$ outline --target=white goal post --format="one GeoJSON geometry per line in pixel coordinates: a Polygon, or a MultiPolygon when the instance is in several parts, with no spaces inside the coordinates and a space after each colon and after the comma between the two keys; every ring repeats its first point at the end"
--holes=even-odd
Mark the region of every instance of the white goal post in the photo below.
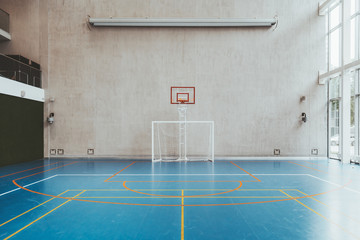
{"type": "Polygon", "coordinates": [[[152,121],[152,161],[214,161],[214,121],[152,121]]]}

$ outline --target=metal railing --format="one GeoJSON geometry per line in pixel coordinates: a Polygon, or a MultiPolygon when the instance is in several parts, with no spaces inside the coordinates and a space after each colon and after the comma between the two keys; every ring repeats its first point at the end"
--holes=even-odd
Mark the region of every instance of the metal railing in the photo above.
{"type": "Polygon", "coordinates": [[[20,56],[21,55],[12,55],[12,57],[7,56],[0,53],[0,76],[26,84],[36,87],[41,88],[42,85],[41,80],[41,74],[40,65],[20,56]],[[15,56],[19,59],[14,59],[15,56]],[[28,61],[28,64],[24,63],[28,61]]]}

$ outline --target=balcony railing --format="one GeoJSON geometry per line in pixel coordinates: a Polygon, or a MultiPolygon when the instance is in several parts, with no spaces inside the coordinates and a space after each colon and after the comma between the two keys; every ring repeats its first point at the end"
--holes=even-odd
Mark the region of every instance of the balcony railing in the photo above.
{"type": "Polygon", "coordinates": [[[41,78],[41,74],[40,65],[34,62],[30,61],[30,60],[19,55],[6,55],[0,54],[0,76],[26,84],[40,88],[42,87],[41,78]]]}

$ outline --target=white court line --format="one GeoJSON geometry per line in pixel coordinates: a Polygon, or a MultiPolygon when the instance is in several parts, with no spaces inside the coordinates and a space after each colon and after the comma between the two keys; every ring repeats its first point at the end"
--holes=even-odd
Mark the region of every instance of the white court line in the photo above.
{"type": "MultiPolygon", "coordinates": [[[[234,176],[241,175],[249,175],[247,174],[120,174],[117,176],[219,176],[236,175],[234,176]]],[[[58,174],[58,176],[110,176],[115,174],[58,174]]]]}
{"type": "Polygon", "coordinates": [[[21,188],[17,188],[12,190],[11,190],[7,192],[0,194],[0,197],[7,194],[15,191],[20,189],[21,188]]]}
{"type": "MultiPolygon", "coordinates": [[[[297,175],[302,176],[300,175],[309,176],[319,180],[330,184],[338,187],[341,187],[342,185],[335,183],[332,182],[321,178],[319,177],[314,176],[310,174],[252,174],[255,175],[264,175],[264,176],[268,175],[272,176],[270,175],[278,175],[280,176],[285,175],[283,176],[290,175],[297,175]]],[[[360,191],[355,190],[347,187],[344,187],[344,189],[357,193],[360,193],[360,191]]]]}
{"type": "MultiPolygon", "coordinates": [[[[199,176],[209,175],[213,176],[214,175],[222,176],[231,175],[249,175],[247,174],[120,174],[123,176],[154,176],[158,175],[165,176],[190,175],[194,176],[201,175],[199,176]]],[[[342,185],[314,176],[310,174],[254,174],[252,175],[267,176],[309,176],[311,177],[330,184],[339,187],[343,186],[342,185]]],[[[32,183],[24,186],[25,187],[27,187],[46,180],[59,176],[110,176],[114,174],[58,174],[32,183]]],[[[1,194],[0,193],[0,197],[9,193],[19,190],[21,188],[17,188],[1,194]]],[[[360,191],[355,190],[347,187],[344,187],[344,189],[360,194],[360,191]]]]}
{"type": "Polygon", "coordinates": [[[55,176],[111,176],[115,174],[113,174],[58,174],[55,176]]]}
{"type": "MultiPolygon", "coordinates": [[[[247,174],[119,174],[119,176],[241,176],[250,176],[247,174]]],[[[115,174],[57,174],[57,176],[108,176],[113,175],[115,174]]],[[[295,176],[299,175],[300,176],[306,176],[309,174],[251,174],[254,175],[262,175],[266,176],[267,175],[271,175],[278,176],[278,175],[282,176],[282,175],[286,176],[290,175],[290,176],[294,175],[295,176]]]]}
{"type": "Polygon", "coordinates": [[[275,176],[307,176],[310,174],[251,174],[254,175],[258,175],[263,176],[261,175],[265,176],[269,175],[270,176],[274,175],[275,176]]]}
{"type": "MultiPolygon", "coordinates": [[[[53,176],[37,181],[30,184],[28,184],[22,187],[27,187],[38,183],[41,182],[45,181],[52,178],[56,177],[58,175],[53,175],[53,176]]],[[[10,193],[21,189],[22,188],[16,188],[14,189],[4,193],[0,194],[0,198],[2,196],[10,193]]]]}
{"type": "MultiPolygon", "coordinates": [[[[264,175],[264,176],[268,175],[272,176],[271,175],[287,176],[285,175],[295,175],[295,176],[297,175],[302,176],[300,175],[309,176],[319,180],[330,184],[338,187],[341,187],[342,185],[335,183],[332,182],[321,178],[319,177],[314,176],[310,174],[252,174],[255,175],[264,175]]],[[[360,193],[360,191],[355,190],[347,187],[344,187],[344,189],[357,193],[360,193]]]]}
{"type": "MultiPolygon", "coordinates": [[[[307,175],[319,180],[320,180],[327,183],[331,184],[335,186],[341,187],[342,185],[335,183],[334,183],[330,181],[328,181],[324,179],[314,176],[310,174],[307,174],[307,175]]],[[[344,189],[357,193],[359,193],[360,195],[360,191],[355,190],[347,187],[344,187],[344,189]]]]}
{"type": "MultiPolygon", "coordinates": [[[[121,176],[246,176],[249,174],[121,174],[121,176]]],[[[310,174],[254,174],[252,175],[261,176],[309,176],[319,180],[330,184],[339,187],[343,186],[342,185],[334,183],[318,177],[316,177],[310,174]]],[[[107,176],[112,175],[114,174],[59,174],[56,176],[107,176]]],[[[360,193],[360,191],[355,190],[347,187],[344,187],[344,189],[357,193],[360,193]]]]}

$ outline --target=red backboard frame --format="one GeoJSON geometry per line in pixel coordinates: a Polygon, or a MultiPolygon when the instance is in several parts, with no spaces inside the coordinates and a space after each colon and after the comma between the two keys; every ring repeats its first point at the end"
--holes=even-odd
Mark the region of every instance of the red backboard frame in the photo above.
{"type": "Polygon", "coordinates": [[[177,93],[177,98],[176,96],[177,102],[186,103],[184,102],[189,102],[189,93],[177,93]],[[183,99],[179,96],[181,95],[186,95],[187,96],[186,99],[183,99]]]}
{"type": "Polygon", "coordinates": [[[172,104],[195,104],[195,87],[171,87],[170,102],[172,104]],[[189,98],[185,101],[180,101],[179,99],[179,95],[187,95],[188,97],[189,98]]]}

